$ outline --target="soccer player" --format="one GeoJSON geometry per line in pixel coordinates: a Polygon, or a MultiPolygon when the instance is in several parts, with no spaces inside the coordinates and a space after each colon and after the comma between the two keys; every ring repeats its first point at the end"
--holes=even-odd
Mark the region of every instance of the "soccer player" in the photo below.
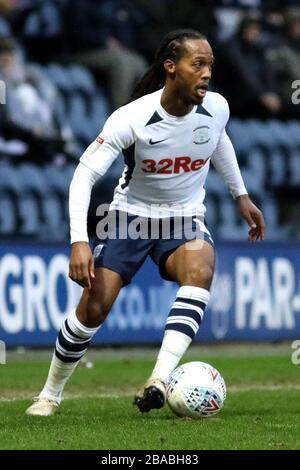
{"type": "Polygon", "coordinates": [[[166,398],[165,384],[199,329],[209,297],[214,268],[214,244],[204,220],[205,207],[203,203],[205,194],[204,186],[211,161],[228,186],[241,215],[250,226],[248,240],[255,241],[264,239],[265,225],[262,213],[250,200],[241,176],[234,150],[225,130],[229,115],[228,103],[220,94],[208,91],[213,61],[213,52],[205,37],[195,30],[177,30],[168,34],[158,49],[153,64],[136,88],[132,102],[116,110],[108,119],[101,133],[83,154],[70,185],[70,217],[72,250],[70,262],[70,278],[85,288],[79,305],[69,313],[59,332],[47,380],[40,394],[26,412],[30,415],[48,416],[55,412],[60,403],[64,386],[85,353],[92,338],[106,318],[122,286],[128,284],[149,254],[159,268],[162,277],[177,283],[179,287],[175,301],[167,318],[164,336],[155,366],[149,379],[135,397],[134,402],[142,413],[163,406],[166,398]],[[150,222],[158,221],[158,237],[115,237],[112,232],[108,238],[96,241],[93,257],[87,234],[87,215],[92,187],[99,177],[103,176],[121,151],[125,157],[125,169],[115,190],[109,213],[118,230],[137,220],[148,227],[150,222]],[[193,236],[188,238],[178,227],[178,220],[191,222],[193,236]],[[170,227],[169,236],[165,236],[162,224],[167,221],[170,227]]]}

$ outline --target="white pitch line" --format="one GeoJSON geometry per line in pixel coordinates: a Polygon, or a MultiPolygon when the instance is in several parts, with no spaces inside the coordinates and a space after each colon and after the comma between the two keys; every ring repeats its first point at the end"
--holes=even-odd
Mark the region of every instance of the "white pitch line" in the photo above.
{"type": "Polygon", "coordinates": [[[228,389],[229,392],[239,392],[256,391],[254,390],[261,391],[269,391],[290,390],[300,390],[300,384],[293,384],[290,383],[286,384],[273,384],[269,385],[269,384],[264,385],[262,384],[258,385],[252,384],[254,385],[246,385],[248,386],[241,385],[229,386],[228,389]]]}
{"type": "MultiPolygon", "coordinates": [[[[63,398],[63,401],[74,399],[85,399],[104,398],[110,398],[117,399],[123,397],[130,397],[133,395],[131,394],[116,394],[102,393],[98,393],[100,394],[86,395],[71,395],[63,398]]],[[[24,396],[20,396],[11,398],[5,397],[0,397],[0,402],[13,402],[21,400],[26,400],[33,399],[33,396],[24,396]]]]}
{"type": "MultiPolygon", "coordinates": [[[[300,390],[300,384],[279,384],[266,385],[260,384],[262,385],[253,385],[247,386],[239,385],[231,386],[227,387],[228,393],[232,393],[254,391],[270,391],[293,390],[300,390]]],[[[89,394],[86,395],[82,394],[67,395],[63,400],[64,401],[76,399],[87,399],[104,398],[102,399],[111,398],[116,399],[128,397],[132,397],[135,392],[130,392],[132,393],[127,392],[116,394],[107,393],[89,394]]],[[[0,397],[0,403],[8,403],[17,401],[22,400],[28,400],[34,398],[31,396],[20,396],[11,398],[5,397],[0,397]]]]}

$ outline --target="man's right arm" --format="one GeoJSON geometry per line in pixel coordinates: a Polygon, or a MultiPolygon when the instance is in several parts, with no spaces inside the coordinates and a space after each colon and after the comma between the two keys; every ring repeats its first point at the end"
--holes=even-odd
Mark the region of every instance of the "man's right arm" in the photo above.
{"type": "Polygon", "coordinates": [[[91,287],[91,280],[94,276],[94,263],[92,254],[89,244],[87,229],[87,217],[91,194],[93,186],[98,179],[104,175],[123,149],[131,145],[134,137],[131,129],[126,119],[126,112],[121,108],[113,113],[108,119],[100,135],[90,144],[81,157],[70,185],[69,200],[70,226],[72,250],[70,262],[70,270],[69,274],[70,278],[82,286],[89,288],[91,287]]]}
{"type": "Polygon", "coordinates": [[[91,288],[91,280],[94,276],[93,256],[88,242],[87,223],[87,217],[92,187],[99,178],[99,174],[95,172],[80,162],[76,169],[70,185],[69,199],[70,228],[72,251],[70,261],[69,277],[83,287],[91,288]]]}
{"type": "Polygon", "coordinates": [[[91,143],[82,156],[79,164],[76,169],[70,185],[69,198],[70,230],[72,249],[70,261],[69,277],[83,287],[91,288],[91,282],[94,277],[94,262],[92,253],[89,244],[87,228],[87,217],[92,189],[96,181],[105,174],[113,162],[120,152],[120,148],[107,141],[104,146],[100,135],[95,141],[91,143]]]}
{"type": "Polygon", "coordinates": [[[78,242],[88,242],[87,223],[87,215],[90,202],[91,192],[94,185],[100,175],[83,164],[79,163],[74,174],[70,185],[69,196],[70,231],[71,241],[72,245],[78,242]]]}

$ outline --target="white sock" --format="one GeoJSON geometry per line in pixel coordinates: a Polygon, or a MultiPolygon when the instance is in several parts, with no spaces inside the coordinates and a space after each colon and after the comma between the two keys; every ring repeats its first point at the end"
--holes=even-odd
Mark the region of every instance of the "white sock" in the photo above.
{"type": "Polygon", "coordinates": [[[39,395],[39,397],[48,398],[52,399],[60,403],[61,401],[62,393],[65,385],[80,361],[68,363],[62,361],[53,353],[52,359],[47,379],[45,384],[42,390],[39,395]]]}
{"type": "Polygon", "coordinates": [[[167,319],[165,332],[158,358],[150,378],[158,378],[165,383],[167,383],[171,374],[176,367],[189,346],[198,330],[204,314],[204,310],[209,300],[210,294],[206,289],[190,286],[182,286],[178,291],[175,301],[167,319]]]}
{"type": "Polygon", "coordinates": [[[172,372],[176,367],[181,358],[189,346],[191,342],[191,338],[184,334],[180,332],[172,330],[167,330],[165,333],[160,351],[158,355],[156,364],[151,375],[151,378],[158,378],[166,384],[172,372]]]}
{"type": "Polygon", "coordinates": [[[87,350],[91,339],[100,327],[93,328],[89,328],[81,324],[76,315],[76,310],[73,309],[63,324],[58,336],[47,379],[45,384],[39,396],[53,399],[60,403],[63,390],[66,383],[87,350]]]}

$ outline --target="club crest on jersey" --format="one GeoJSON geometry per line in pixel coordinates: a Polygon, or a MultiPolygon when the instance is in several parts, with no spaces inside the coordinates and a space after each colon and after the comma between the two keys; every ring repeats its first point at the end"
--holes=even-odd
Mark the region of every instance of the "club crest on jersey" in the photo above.
{"type": "Polygon", "coordinates": [[[204,144],[210,141],[209,132],[209,126],[200,126],[198,127],[197,127],[193,130],[194,134],[194,138],[193,143],[196,144],[204,144]]]}

